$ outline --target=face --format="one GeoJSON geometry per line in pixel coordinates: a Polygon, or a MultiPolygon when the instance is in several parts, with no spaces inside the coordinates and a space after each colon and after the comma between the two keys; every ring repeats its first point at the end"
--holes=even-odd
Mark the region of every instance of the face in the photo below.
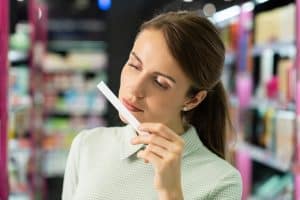
{"type": "MultiPolygon", "coordinates": [[[[181,112],[185,102],[187,99],[186,95],[191,83],[187,76],[183,72],[177,62],[172,56],[168,48],[162,32],[160,30],[150,29],[146,29],[139,34],[130,53],[128,60],[122,69],[119,93],[119,99],[140,122],[157,122],[162,123],[174,130],[180,130],[182,126],[181,112]]],[[[126,123],[122,117],[120,118],[126,123]]]]}

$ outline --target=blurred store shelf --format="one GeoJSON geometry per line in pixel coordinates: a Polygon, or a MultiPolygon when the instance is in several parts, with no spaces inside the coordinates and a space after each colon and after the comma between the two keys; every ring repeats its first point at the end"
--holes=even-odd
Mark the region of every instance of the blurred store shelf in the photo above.
{"type": "Polygon", "coordinates": [[[45,151],[43,155],[42,169],[42,173],[43,173],[45,177],[58,177],[56,176],[62,177],[64,174],[64,172],[66,164],[68,154],[68,150],[64,149],[54,149],[50,151],[45,151]]]}
{"type": "Polygon", "coordinates": [[[11,97],[12,102],[11,103],[9,107],[9,111],[14,113],[20,111],[30,108],[32,103],[31,100],[32,99],[28,96],[24,96],[22,97],[11,97]]]}
{"type": "Polygon", "coordinates": [[[55,53],[47,53],[43,61],[42,68],[44,73],[74,73],[72,72],[81,73],[85,73],[83,72],[92,73],[96,73],[103,72],[103,70],[107,67],[108,59],[108,55],[105,53],[100,51],[97,51],[93,52],[70,52],[66,55],[65,56],[55,53]]]}
{"type": "Polygon", "coordinates": [[[105,112],[106,111],[96,110],[92,110],[84,109],[86,110],[70,109],[57,109],[55,110],[50,110],[46,112],[48,116],[88,116],[92,115],[99,116],[103,115],[105,112]]]}
{"type": "Polygon", "coordinates": [[[24,193],[12,193],[9,195],[9,199],[7,200],[30,200],[31,198],[28,194],[24,193]]]}
{"type": "Polygon", "coordinates": [[[61,40],[51,40],[48,45],[48,49],[51,51],[74,51],[79,51],[77,50],[90,52],[93,51],[100,51],[106,49],[107,45],[107,43],[103,41],[79,41],[61,40]]]}
{"type": "Polygon", "coordinates": [[[278,158],[273,152],[269,151],[259,147],[246,143],[243,142],[238,144],[238,150],[247,152],[252,159],[258,162],[267,166],[283,172],[287,172],[291,167],[291,162],[287,162],[278,158]]]}
{"type": "Polygon", "coordinates": [[[296,47],[294,43],[292,42],[275,42],[271,43],[258,45],[255,45],[252,50],[252,54],[255,55],[260,55],[266,50],[271,50],[277,53],[278,53],[283,56],[295,57],[296,53],[296,47]]]}

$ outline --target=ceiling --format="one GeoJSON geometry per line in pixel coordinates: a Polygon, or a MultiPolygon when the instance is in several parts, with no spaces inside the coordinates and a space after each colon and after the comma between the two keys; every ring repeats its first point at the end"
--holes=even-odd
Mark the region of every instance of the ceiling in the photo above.
{"type": "MultiPolygon", "coordinates": [[[[120,11],[124,11],[131,12],[131,7],[137,6],[143,9],[140,14],[143,14],[145,18],[149,18],[155,11],[168,10],[176,10],[180,9],[193,10],[201,10],[206,3],[213,3],[218,11],[237,4],[241,4],[250,0],[195,0],[191,2],[185,2],[182,0],[130,0],[130,3],[124,1],[118,0],[112,0],[112,9],[120,11]]],[[[49,12],[49,18],[63,18],[67,17],[75,19],[80,18],[97,18],[107,14],[109,12],[101,12],[97,6],[97,0],[48,0],[44,2],[46,2],[48,6],[49,12]]],[[[15,22],[26,21],[28,18],[27,9],[27,5],[29,0],[10,0],[10,10],[11,32],[13,32],[15,22]]],[[[268,2],[255,7],[254,12],[258,12],[280,6],[296,1],[294,0],[269,0],[268,2]]],[[[133,13],[135,10],[133,8],[133,13]]]]}

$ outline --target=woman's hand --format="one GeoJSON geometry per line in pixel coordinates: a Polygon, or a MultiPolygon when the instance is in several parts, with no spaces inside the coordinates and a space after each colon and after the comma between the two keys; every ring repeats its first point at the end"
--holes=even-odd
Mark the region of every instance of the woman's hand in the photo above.
{"type": "Polygon", "coordinates": [[[139,151],[137,155],[140,158],[144,159],[145,162],[150,162],[154,166],[155,174],[154,181],[154,185],[157,190],[159,194],[160,199],[183,199],[181,184],[181,161],[182,153],[184,149],[184,142],[182,138],[169,128],[163,124],[155,123],[142,123],[138,130],[149,132],[149,135],[140,135],[132,139],[132,144],[147,144],[147,147],[143,150],[139,151]]]}

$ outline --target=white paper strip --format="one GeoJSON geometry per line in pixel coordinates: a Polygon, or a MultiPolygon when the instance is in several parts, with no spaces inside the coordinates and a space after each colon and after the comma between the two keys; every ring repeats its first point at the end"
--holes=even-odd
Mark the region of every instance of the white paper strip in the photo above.
{"type": "Polygon", "coordinates": [[[101,81],[97,86],[98,88],[104,95],[114,107],[118,110],[122,117],[124,117],[129,124],[139,133],[143,135],[147,133],[146,132],[142,132],[138,130],[138,125],[139,127],[140,123],[134,116],[120,101],[113,93],[103,81],[101,81]]]}

